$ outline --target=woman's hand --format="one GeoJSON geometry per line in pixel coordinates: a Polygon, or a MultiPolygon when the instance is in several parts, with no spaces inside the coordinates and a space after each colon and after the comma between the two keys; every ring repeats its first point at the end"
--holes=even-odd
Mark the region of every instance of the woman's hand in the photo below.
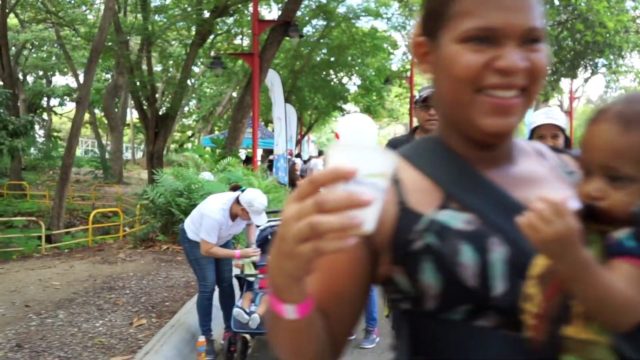
{"type": "Polygon", "coordinates": [[[533,202],[527,211],[516,218],[516,222],[522,232],[530,241],[535,248],[541,253],[556,261],[561,261],[566,258],[580,253],[580,249],[584,247],[584,228],[578,216],[563,203],[555,200],[547,199],[542,199],[533,202]]]}
{"type": "Polygon", "coordinates": [[[344,213],[345,211],[369,205],[373,199],[351,192],[330,188],[330,186],[354,178],[356,170],[341,168],[331,168],[311,175],[292,193],[283,209],[280,225],[270,251],[269,269],[270,283],[275,294],[285,301],[295,303],[303,300],[306,296],[304,285],[305,279],[309,275],[316,260],[324,256],[349,248],[358,242],[359,238],[355,236],[359,231],[362,224],[360,220],[344,213]]]}
{"type": "Polygon", "coordinates": [[[250,247],[252,248],[248,248],[242,249],[240,250],[241,258],[250,258],[260,256],[261,252],[262,251],[258,248],[256,248],[250,247]]]}

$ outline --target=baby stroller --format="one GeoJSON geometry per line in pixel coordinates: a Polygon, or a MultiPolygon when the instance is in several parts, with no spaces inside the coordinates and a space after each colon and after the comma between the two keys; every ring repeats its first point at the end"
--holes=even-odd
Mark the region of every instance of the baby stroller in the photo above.
{"type": "MultiPolygon", "coordinates": [[[[266,224],[258,228],[258,232],[256,240],[256,245],[261,251],[260,258],[250,264],[245,265],[243,270],[240,274],[236,274],[235,278],[239,285],[240,293],[234,310],[234,314],[238,310],[246,296],[251,295],[251,304],[250,311],[246,312],[247,316],[251,316],[258,308],[266,293],[267,278],[266,277],[267,262],[269,249],[271,242],[275,235],[277,228],[280,223],[280,218],[270,218],[266,224]]],[[[265,334],[264,324],[261,317],[258,325],[252,322],[253,318],[240,320],[235,315],[231,318],[231,326],[233,333],[223,344],[223,349],[224,359],[231,360],[243,360],[247,358],[251,346],[254,338],[265,334]]],[[[268,215],[279,214],[279,211],[269,211],[268,215]]]]}

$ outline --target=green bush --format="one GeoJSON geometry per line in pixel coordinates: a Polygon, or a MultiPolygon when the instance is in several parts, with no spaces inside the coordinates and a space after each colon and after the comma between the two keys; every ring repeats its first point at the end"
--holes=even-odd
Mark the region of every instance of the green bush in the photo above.
{"type": "MultiPolygon", "coordinates": [[[[220,161],[211,171],[216,177],[215,181],[208,181],[199,178],[199,169],[176,167],[158,171],[155,176],[156,183],[145,188],[143,192],[143,199],[148,203],[143,208],[143,224],[149,224],[145,230],[140,232],[134,240],[139,243],[152,239],[167,241],[175,240],[178,227],[196,206],[209,195],[226,191],[231,184],[239,184],[245,187],[253,187],[261,189],[269,197],[269,209],[281,209],[289,190],[264,172],[254,172],[243,166],[239,159],[233,158],[227,158],[220,161]]],[[[237,241],[241,242],[245,240],[241,237],[237,241]]]]}

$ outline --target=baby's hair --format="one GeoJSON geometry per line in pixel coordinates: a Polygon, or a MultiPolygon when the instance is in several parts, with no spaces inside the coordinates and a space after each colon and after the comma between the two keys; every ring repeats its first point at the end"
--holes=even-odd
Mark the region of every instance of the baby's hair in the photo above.
{"type": "Polygon", "coordinates": [[[589,122],[589,126],[604,121],[612,122],[621,127],[622,130],[627,131],[636,131],[640,130],[640,92],[635,92],[623,96],[606,105],[596,112],[589,122]]]}

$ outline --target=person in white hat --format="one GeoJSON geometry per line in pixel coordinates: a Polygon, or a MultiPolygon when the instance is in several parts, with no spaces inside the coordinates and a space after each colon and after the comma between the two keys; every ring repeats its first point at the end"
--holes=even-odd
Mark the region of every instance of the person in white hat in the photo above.
{"type": "Polygon", "coordinates": [[[207,359],[215,359],[214,342],[212,336],[212,317],[213,299],[216,285],[220,291],[219,297],[225,326],[225,334],[223,339],[231,334],[230,322],[235,300],[235,296],[232,278],[233,259],[243,259],[260,255],[260,250],[254,247],[256,226],[264,225],[267,221],[266,209],[268,205],[268,198],[261,190],[254,188],[242,189],[239,185],[231,187],[229,191],[209,196],[193,210],[179,229],[179,240],[184,250],[185,255],[196,276],[198,285],[197,312],[201,334],[207,338],[207,359]],[[246,229],[250,248],[233,250],[232,238],[246,229]]]}
{"type": "Polygon", "coordinates": [[[528,139],[539,141],[555,149],[570,150],[572,146],[571,139],[567,134],[569,126],[566,114],[560,109],[556,107],[547,107],[538,110],[533,113],[529,127],[530,129],[528,139]]]}

